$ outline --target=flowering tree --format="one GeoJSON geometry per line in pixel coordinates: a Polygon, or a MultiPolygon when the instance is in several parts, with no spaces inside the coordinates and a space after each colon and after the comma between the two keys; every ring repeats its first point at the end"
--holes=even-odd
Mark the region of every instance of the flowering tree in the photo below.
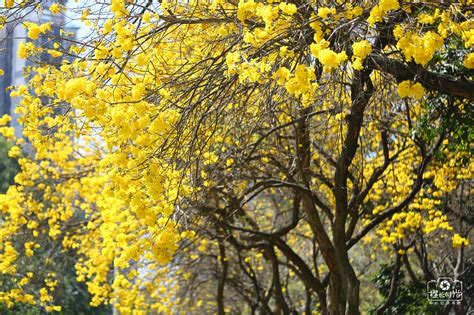
{"type": "MultiPolygon", "coordinates": [[[[120,313],[228,312],[358,314],[361,308],[361,272],[376,259],[393,264],[390,290],[375,312],[383,314],[397,298],[399,269],[406,269],[414,281],[421,282],[446,274],[457,278],[462,275],[472,218],[461,207],[471,189],[470,128],[472,121],[474,42],[472,13],[467,3],[379,1],[293,1],[289,2],[221,1],[113,1],[109,4],[83,1],[76,11],[90,32],[74,40],[64,32],[52,34],[53,24],[24,23],[29,39],[19,45],[18,56],[30,60],[34,65],[25,69],[28,85],[15,87],[10,96],[22,98],[17,110],[33,154],[20,160],[22,171],[1,201],[1,273],[15,278],[11,287],[0,294],[0,302],[13,306],[16,302],[36,304],[48,311],[61,310],[53,295],[61,274],[49,273],[42,279],[23,267],[29,256],[40,256],[48,267],[55,252],[71,250],[77,254],[76,273],[92,295],[92,305],[113,304],[120,313]],[[451,271],[438,269],[446,260],[450,260],[451,271]],[[446,256],[434,256],[442,244],[446,256]],[[41,38],[54,45],[46,49],[41,38]],[[44,63],[44,53],[52,58],[44,63]]],[[[36,1],[6,1],[2,13],[4,25],[18,21],[33,8],[42,14],[73,16],[60,2],[45,9],[36,1]]],[[[3,135],[13,137],[4,117],[3,135]]]]}

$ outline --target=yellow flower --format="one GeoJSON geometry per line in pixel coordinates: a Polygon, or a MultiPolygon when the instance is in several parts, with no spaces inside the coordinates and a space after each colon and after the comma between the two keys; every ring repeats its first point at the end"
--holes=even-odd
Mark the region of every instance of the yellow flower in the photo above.
{"type": "Polygon", "coordinates": [[[352,61],[353,59],[352,67],[356,70],[362,70],[363,68],[362,61],[369,55],[372,50],[372,46],[369,42],[368,40],[363,40],[358,42],[357,42],[352,45],[353,53],[352,61]]]}
{"type": "Polygon", "coordinates": [[[284,13],[288,15],[292,15],[296,13],[297,12],[297,8],[295,4],[282,2],[279,5],[279,9],[284,13]]]}
{"type": "Polygon", "coordinates": [[[147,11],[143,14],[142,19],[144,23],[149,23],[151,21],[152,15],[149,11],[147,11]]]}
{"type": "Polygon", "coordinates": [[[33,246],[34,248],[34,243],[32,242],[27,242],[24,244],[25,250],[25,255],[29,257],[33,256],[34,255],[33,246]]]}
{"type": "Polygon", "coordinates": [[[417,18],[417,20],[421,23],[425,24],[429,24],[430,25],[435,23],[437,19],[437,17],[436,16],[432,16],[423,12],[424,13],[419,14],[417,18]]]}
{"type": "Polygon", "coordinates": [[[386,12],[390,10],[395,10],[399,8],[400,6],[400,5],[398,0],[381,0],[379,4],[382,10],[386,12]]]}
{"type": "Polygon", "coordinates": [[[49,11],[54,15],[58,14],[62,11],[62,7],[61,5],[57,3],[53,3],[49,8],[49,11]]]}
{"type": "Polygon", "coordinates": [[[458,248],[462,246],[467,246],[470,244],[469,240],[465,238],[460,236],[461,235],[457,234],[458,233],[454,234],[452,238],[452,242],[453,248],[458,248]]]}
{"type": "Polygon", "coordinates": [[[131,93],[132,91],[132,97],[134,101],[138,101],[142,99],[143,95],[145,92],[145,85],[142,83],[138,83],[140,84],[137,84],[133,87],[131,93]]]}
{"type": "Polygon", "coordinates": [[[332,15],[336,14],[336,10],[335,8],[321,7],[318,10],[318,16],[322,18],[327,18],[330,14],[332,15]]]}
{"type": "Polygon", "coordinates": [[[246,1],[242,0],[240,0],[238,6],[237,16],[240,21],[243,22],[251,17],[255,12],[257,7],[257,3],[253,0],[246,1]]]}
{"type": "Polygon", "coordinates": [[[426,65],[432,58],[437,49],[441,48],[444,41],[442,37],[438,34],[434,32],[430,31],[426,33],[421,37],[416,33],[411,31],[406,32],[405,33],[401,27],[396,27],[394,31],[395,37],[399,39],[397,44],[397,48],[401,50],[408,61],[414,60],[417,64],[426,65]]]}
{"type": "Polygon", "coordinates": [[[57,58],[62,56],[62,52],[56,50],[50,49],[47,50],[47,51],[53,58],[57,58]]]}
{"type": "Polygon", "coordinates": [[[113,20],[111,19],[107,19],[104,24],[103,26],[102,33],[103,34],[105,35],[110,33],[113,29],[113,20]]]}
{"type": "Polygon", "coordinates": [[[374,23],[382,21],[382,17],[389,11],[399,9],[400,5],[398,0],[381,0],[378,5],[377,5],[371,10],[369,18],[366,20],[368,21],[370,25],[374,25],[374,23]]]}
{"type": "Polygon", "coordinates": [[[352,67],[356,70],[362,70],[363,68],[362,59],[357,57],[355,58],[353,58],[352,67]]]}
{"type": "Polygon", "coordinates": [[[52,296],[49,295],[47,288],[43,287],[44,288],[41,288],[39,292],[40,292],[40,301],[44,303],[46,302],[50,302],[52,300],[52,296]]]}
{"type": "Polygon", "coordinates": [[[401,98],[409,97],[413,97],[416,99],[421,99],[423,96],[425,91],[423,87],[420,83],[414,83],[411,81],[407,80],[402,82],[398,85],[398,93],[401,98]]]}
{"type": "Polygon", "coordinates": [[[15,131],[13,127],[0,127],[0,134],[1,134],[6,138],[10,140],[12,140],[16,137],[14,135],[14,131],[15,131]]]}
{"type": "Polygon", "coordinates": [[[474,69],[474,53],[471,53],[465,56],[463,64],[465,68],[474,69]]]}
{"type": "Polygon", "coordinates": [[[339,66],[340,63],[346,60],[347,60],[347,56],[345,52],[336,53],[330,49],[326,48],[319,51],[318,55],[318,59],[321,63],[324,66],[325,70],[330,70],[339,66]]]}
{"type": "Polygon", "coordinates": [[[45,34],[46,32],[51,30],[51,23],[46,23],[39,25],[35,23],[31,22],[25,22],[24,24],[28,30],[27,35],[30,39],[36,40],[38,39],[40,34],[45,34]]]}
{"type": "Polygon", "coordinates": [[[27,36],[32,39],[35,40],[39,38],[40,30],[40,29],[39,25],[30,22],[26,22],[25,25],[26,25],[28,29],[27,36]]]}
{"type": "Polygon", "coordinates": [[[20,148],[17,146],[13,146],[13,148],[12,146],[8,152],[8,156],[14,158],[16,158],[20,156],[21,152],[20,148]]]}
{"type": "Polygon", "coordinates": [[[0,126],[3,126],[7,124],[12,119],[10,115],[6,114],[4,114],[0,119],[0,126]]]}
{"type": "Polygon", "coordinates": [[[45,308],[46,312],[60,312],[62,309],[62,307],[60,306],[46,306],[45,308]]]}
{"type": "Polygon", "coordinates": [[[272,77],[275,79],[277,79],[277,83],[280,85],[284,85],[289,79],[291,75],[290,70],[284,67],[280,67],[276,72],[275,71],[272,77]]]}
{"type": "Polygon", "coordinates": [[[358,57],[362,59],[366,58],[371,52],[372,50],[372,46],[369,42],[368,40],[363,40],[358,42],[357,42],[352,45],[353,53],[355,57],[358,57]]]}

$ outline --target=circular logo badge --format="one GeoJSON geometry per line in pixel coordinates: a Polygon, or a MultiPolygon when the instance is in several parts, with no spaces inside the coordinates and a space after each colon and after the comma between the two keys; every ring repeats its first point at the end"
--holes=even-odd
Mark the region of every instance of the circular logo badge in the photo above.
{"type": "Polygon", "coordinates": [[[449,281],[447,280],[442,280],[439,285],[440,289],[444,291],[448,291],[450,289],[451,285],[449,281]]]}

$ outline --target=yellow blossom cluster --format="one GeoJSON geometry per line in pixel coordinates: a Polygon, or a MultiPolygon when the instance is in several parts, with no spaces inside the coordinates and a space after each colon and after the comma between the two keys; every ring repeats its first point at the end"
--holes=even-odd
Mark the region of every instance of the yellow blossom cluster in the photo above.
{"type": "Polygon", "coordinates": [[[31,39],[36,40],[39,38],[40,34],[46,34],[46,32],[51,30],[51,23],[46,23],[39,25],[33,22],[25,22],[24,24],[27,29],[27,36],[31,39]]]}
{"type": "Polygon", "coordinates": [[[419,82],[415,83],[407,80],[402,82],[398,85],[398,95],[402,98],[408,97],[412,97],[416,99],[420,99],[423,98],[425,91],[423,87],[419,82]]]}
{"type": "MultiPolygon", "coordinates": [[[[27,157],[18,160],[23,170],[14,178],[18,186],[12,186],[5,195],[0,195],[0,212],[3,221],[0,227],[0,238],[2,242],[0,249],[1,264],[0,269],[3,274],[15,275],[29,259],[44,259],[45,269],[49,268],[48,255],[41,245],[47,240],[66,250],[74,250],[82,257],[76,266],[79,281],[87,281],[93,305],[112,302],[117,304],[125,315],[133,309],[149,309],[149,303],[130,304],[130,299],[145,300],[139,296],[154,294],[153,287],[146,292],[142,292],[140,282],[133,280],[138,277],[137,269],[147,267],[151,272],[170,261],[181,238],[176,223],[164,216],[158,220],[161,212],[169,216],[172,212],[165,203],[151,207],[146,195],[137,195],[127,201],[118,198],[115,190],[128,189],[121,175],[108,177],[99,172],[94,174],[93,168],[98,166],[103,152],[91,152],[90,148],[99,144],[98,139],[81,137],[79,147],[70,136],[57,134],[52,138],[48,136],[48,141],[54,141],[55,150],[46,149],[44,141],[35,142],[42,137],[36,132],[30,132],[36,149],[35,160],[27,157]],[[123,270],[121,274],[132,282],[124,288],[115,281],[111,284],[108,274],[116,268],[123,270]],[[79,166],[85,171],[83,176],[71,177],[79,166]],[[71,231],[63,230],[68,224],[78,225],[79,229],[71,231]],[[83,222],[75,222],[77,216],[85,218],[83,222]],[[39,193],[43,196],[39,200],[35,196],[39,193]],[[26,258],[19,260],[20,255],[26,258]]],[[[36,275],[29,274],[18,283],[19,287],[0,293],[1,302],[11,307],[15,303],[27,303],[43,307],[46,312],[61,311],[60,306],[52,304],[54,291],[58,284],[58,279],[46,278],[46,286],[39,289],[37,298],[33,287],[25,286],[28,279],[33,278],[37,281],[36,275]]],[[[42,124],[33,113],[33,106],[27,96],[18,110],[30,105],[32,115],[24,117],[30,123],[42,124]]],[[[51,125],[59,123],[61,118],[43,117],[46,122],[51,119],[51,125]]],[[[158,308],[168,303],[157,298],[153,307],[158,308]]],[[[150,184],[155,184],[158,174],[150,174],[150,184]]],[[[9,121],[9,117],[5,116],[1,119],[4,124],[9,121]]],[[[170,180],[163,177],[164,184],[170,180]]],[[[12,150],[20,150],[15,145],[12,150]]],[[[22,141],[17,141],[20,146],[22,141]]]]}
{"type": "Polygon", "coordinates": [[[62,5],[58,3],[55,3],[51,4],[49,8],[48,8],[50,12],[54,15],[61,13],[64,9],[62,5]]]}
{"type": "Polygon", "coordinates": [[[470,244],[469,240],[465,238],[460,236],[459,234],[454,234],[452,238],[452,243],[454,248],[458,248],[462,246],[466,246],[470,244]]]}
{"type": "Polygon", "coordinates": [[[410,31],[404,31],[401,26],[397,26],[395,30],[394,29],[394,34],[398,40],[397,46],[403,53],[407,61],[414,60],[417,64],[425,65],[432,59],[435,52],[442,47],[444,40],[440,35],[435,32],[430,31],[425,33],[421,38],[419,35],[414,32],[410,31]]]}
{"type": "Polygon", "coordinates": [[[471,53],[467,55],[466,56],[464,59],[463,64],[466,68],[473,69],[474,69],[474,53],[471,53]]]}
{"type": "Polygon", "coordinates": [[[332,69],[337,68],[343,61],[347,60],[347,55],[344,51],[337,53],[332,50],[328,47],[330,42],[323,40],[318,43],[314,43],[310,45],[311,52],[321,63],[324,67],[325,71],[328,72],[332,69]]]}
{"type": "Polygon", "coordinates": [[[387,12],[391,10],[395,10],[399,8],[400,4],[398,0],[382,0],[375,6],[374,6],[370,12],[370,15],[367,21],[368,21],[370,25],[372,25],[377,22],[381,22],[384,15],[388,13],[387,12]]]}
{"type": "Polygon", "coordinates": [[[353,52],[352,63],[353,68],[357,70],[362,70],[363,68],[362,61],[369,55],[372,50],[372,45],[367,41],[369,40],[363,40],[358,42],[357,42],[352,45],[353,52]]]}

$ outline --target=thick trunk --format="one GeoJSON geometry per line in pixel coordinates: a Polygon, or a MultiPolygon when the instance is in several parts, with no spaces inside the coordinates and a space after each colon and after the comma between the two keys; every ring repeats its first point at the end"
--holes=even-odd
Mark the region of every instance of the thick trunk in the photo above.
{"type": "MultiPolygon", "coordinates": [[[[328,300],[330,304],[328,309],[330,314],[338,314],[330,308],[337,308],[344,298],[342,286],[343,275],[337,259],[334,247],[324,227],[317,209],[310,195],[306,194],[302,194],[302,205],[307,217],[308,222],[313,232],[324,259],[331,273],[328,298],[320,301],[325,303],[321,304],[323,313],[326,313],[325,305],[328,300]]],[[[309,127],[309,118],[300,120],[298,125],[296,139],[296,147],[298,159],[298,163],[302,181],[304,182],[305,186],[309,187],[310,175],[311,148],[309,127]]],[[[309,117],[309,107],[301,111],[301,117],[309,117]]],[[[342,305],[346,304],[342,301],[342,305]]]]}
{"type": "Polygon", "coordinates": [[[334,242],[336,250],[337,259],[342,268],[343,278],[334,277],[330,283],[333,287],[329,292],[332,296],[330,299],[338,302],[337,312],[330,311],[334,314],[342,314],[355,315],[359,314],[359,288],[360,282],[350,262],[347,249],[345,245],[345,236],[343,228],[340,232],[334,235],[334,242]]]}
{"type": "Polygon", "coordinates": [[[346,300],[346,296],[344,288],[344,282],[342,277],[336,274],[332,273],[329,280],[328,296],[329,304],[328,308],[331,315],[343,315],[345,312],[346,300]]]}
{"type": "MultiPolygon", "coordinates": [[[[348,127],[342,146],[342,151],[336,163],[334,178],[334,194],[336,205],[335,213],[332,224],[332,242],[328,235],[312,198],[306,193],[303,197],[303,208],[307,214],[308,220],[330,272],[330,276],[328,293],[329,309],[330,314],[346,314],[355,315],[359,314],[359,282],[348,257],[348,247],[346,243],[346,224],[349,213],[348,204],[348,193],[347,189],[350,173],[349,168],[357,152],[359,136],[363,121],[364,112],[372,95],[373,87],[370,77],[371,70],[366,70],[355,75],[351,88],[351,114],[347,116],[348,127]]],[[[301,120],[297,129],[297,149],[301,178],[307,187],[310,187],[310,150],[311,146],[308,120],[301,120]]],[[[301,114],[308,115],[307,109],[301,114]]]]}
{"type": "MultiPolygon", "coordinates": [[[[370,70],[366,70],[355,75],[354,80],[351,86],[351,96],[352,102],[350,114],[346,117],[347,123],[347,131],[343,141],[341,153],[337,161],[334,177],[334,194],[336,205],[336,212],[332,228],[333,241],[337,260],[344,277],[340,280],[345,300],[341,300],[336,314],[342,314],[355,315],[359,314],[359,281],[350,262],[348,254],[348,248],[346,244],[346,224],[350,210],[348,207],[348,179],[350,175],[350,167],[357,151],[360,132],[362,126],[365,108],[368,104],[373,91],[373,87],[370,77],[370,70]]],[[[351,215],[358,215],[354,213],[351,215]]]]}

